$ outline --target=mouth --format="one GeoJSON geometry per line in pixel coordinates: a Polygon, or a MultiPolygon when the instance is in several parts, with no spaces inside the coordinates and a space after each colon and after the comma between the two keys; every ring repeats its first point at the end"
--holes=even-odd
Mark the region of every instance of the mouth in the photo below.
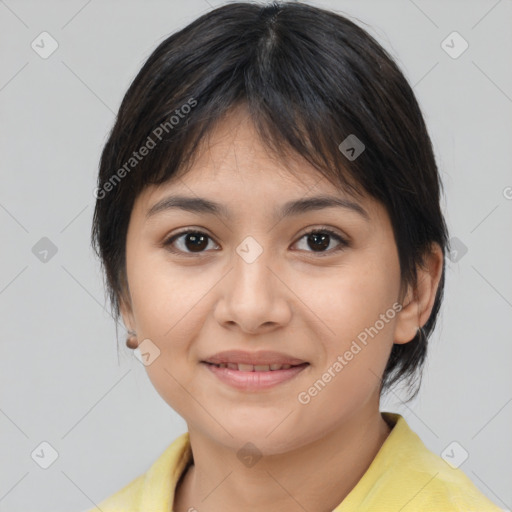
{"type": "Polygon", "coordinates": [[[201,362],[212,375],[223,383],[240,391],[249,392],[256,392],[265,390],[290,381],[304,371],[311,365],[306,362],[297,365],[283,364],[255,365],[231,363],[214,363],[203,361],[201,362]]]}
{"type": "Polygon", "coordinates": [[[287,370],[291,368],[307,366],[310,363],[303,363],[295,365],[287,364],[266,364],[256,365],[237,363],[218,363],[220,364],[213,363],[206,361],[202,361],[206,364],[214,366],[218,368],[228,368],[232,370],[244,372],[267,372],[271,371],[287,370]]]}

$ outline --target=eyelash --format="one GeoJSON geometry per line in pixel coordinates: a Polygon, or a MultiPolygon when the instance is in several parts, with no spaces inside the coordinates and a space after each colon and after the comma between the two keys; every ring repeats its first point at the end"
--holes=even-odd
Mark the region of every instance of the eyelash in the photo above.
{"type": "MultiPolygon", "coordinates": [[[[324,257],[340,251],[349,246],[349,242],[335,232],[328,228],[316,228],[303,234],[298,240],[313,234],[326,234],[338,241],[339,245],[337,248],[326,251],[321,251],[317,252],[313,251],[307,251],[319,256],[320,257],[324,257]]],[[[173,254],[183,255],[199,256],[206,251],[194,253],[190,252],[178,251],[170,248],[174,241],[184,235],[189,234],[205,235],[207,237],[211,240],[213,240],[208,234],[198,230],[187,229],[173,235],[164,242],[163,241],[163,246],[167,248],[173,254]]]]}

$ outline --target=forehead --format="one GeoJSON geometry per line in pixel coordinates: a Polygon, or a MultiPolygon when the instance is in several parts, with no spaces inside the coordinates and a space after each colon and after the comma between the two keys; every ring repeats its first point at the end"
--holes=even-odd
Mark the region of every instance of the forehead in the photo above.
{"type": "MultiPolygon", "coordinates": [[[[138,197],[135,209],[145,216],[153,208],[170,194],[207,199],[227,206],[224,210],[236,213],[242,209],[264,209],[269,215],[280,216],[287,210],[285,204],[311,197],[326,196],[338,199],[359,207],[367,217],[386,215],[385,209],[365,193],[356,197],[347,190],[330,182],[320,171],[299,155],[288,150],[285,154],[276,154],[262,142],[247,111],[242,106],[233,110],[215,125],[198,146],[187,168],[183,169],[170,180],[160,185],[147,187],[138,197]]],[[[294,209],[300,212],[302,206],[294,209]]],[[[313,211],[314,207],[307,211],[313,211]]]]}
{"type": "Polygon", "coordinates": [[[271,182],[288,181],[290,188],[293,184],[311,187],[323,177],[314,167],[297,154],[288,150],[284,153],[277,155],[261,141],[260,137],[248,112],[244,107],[237,107],[231,111],[212,128],[196,150],[189,166],[176,176],[188,182],[211,181],[220,180],[224,178],[236,179],[238,175],[246,181],[252,179],[263,182],[271,182]]]}

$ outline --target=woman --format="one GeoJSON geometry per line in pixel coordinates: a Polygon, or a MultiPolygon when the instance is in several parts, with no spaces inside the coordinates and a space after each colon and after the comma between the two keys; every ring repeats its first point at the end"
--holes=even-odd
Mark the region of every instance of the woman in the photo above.
{"type": "Polygon", "coordinates": [[[234,2],[207,13],[160,44],[146,62],[126,93],[101,159],[92,239],[105,270],[113,309],[129,330],[128,347],[136,348],[159,395],[187,421],[188,431],[170,444],[149,470],[97,506],[104,511],[300,511],[498,510],[465,475],[428,450],[401,415],[379,411],[379,398],[392,385],[406,379],[412,398],[417,392],[428,342],[442,302],[448,233],[439,204],[441,185],[429,136],[414,94],[393,60],[368,33],[338,14],[296,2],[264,6],[234,2]]]}

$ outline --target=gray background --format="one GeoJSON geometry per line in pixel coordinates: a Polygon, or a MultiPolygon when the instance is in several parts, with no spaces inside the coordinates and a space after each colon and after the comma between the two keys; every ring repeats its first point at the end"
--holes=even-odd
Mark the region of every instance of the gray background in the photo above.
{"type": "MultiPolygon", "coordinates": [[[[124,345],[124,330],[120,330],[121,351],[118,359],[114,323],[108,313],[100,269],[89,244],[98,158],[125,90],[153,49],[167,36],[220,3],[210,0],[162,1],[69,1],[65,2],[0,0],[0,90],[1,122],[0,255],[1,367],[0,425],[2,440],[0,487],[0,509],[12,512],[85,510],[115,492],[144,471],[178,435],[186,430],[186,424],[159,396],[147,378],[144,367],[124,345]],[[58,459],[47,469],[42,469],[30,455],[45,440],[58,452],[58,459]],[[45,30],[58,42],[58,49],[44,60],[30,45],[45,30]],[[45,236],[58,248],[41,262],[44,253],[31,249],[45,236]]],[[[432,343],[420,397],[405,406],[399,389],[388,395],[381,409],[401,413],[430,449],[439,454],[454,440],[470,454],[461,467],[481,490],[504,509],[512,509],[512,407],[511,342],[512,274],[511,270],[512,196],[512,74],[509,60],[512,53],[512,4],[511,0],[449,1],[329,1],[310,3],[339,10],[357,18],[397,60],[415,90],[430,130],[446,192],[442,203],[450,232],[460,250],[448,261],[446,299],[432,343]],[[447,54],[440,43],[455,30],[469,43],[469,48],[456,59],[447,54]]]]}

